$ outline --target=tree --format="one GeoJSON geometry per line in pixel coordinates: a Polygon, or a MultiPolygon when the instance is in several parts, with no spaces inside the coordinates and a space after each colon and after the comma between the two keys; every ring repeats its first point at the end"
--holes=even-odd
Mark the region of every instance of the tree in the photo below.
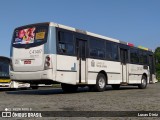
{"type": "Polygon", "coordinates": [[[156,61],[155,66],[156,66],[155,69],[156,67],[156,72],[157,78],[160,82],[160,47],[157,47],[154,54],[155,56],[156,61]]]}

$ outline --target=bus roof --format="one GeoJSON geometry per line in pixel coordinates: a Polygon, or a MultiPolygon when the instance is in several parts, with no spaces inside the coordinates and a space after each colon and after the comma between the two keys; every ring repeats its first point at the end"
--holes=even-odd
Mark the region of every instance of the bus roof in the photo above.
{"type": "Polygon", "coordinates": [[[76,32],[78,32],[91,36],[103,39],[114,42],[123,44],[131,46],[130,45],[133,47],[137,47],[135,48],[141,49],[147,51],[154,52],[152,50],[142,46],[134,46],[132,43],[126,42],[116,39],[108,37],[94,33],[83,30],[78,29],[64,25],[52,22],[50,22],[50,26],[52,26],[64,29],[76,32]]]}
{"type": "Polygon", "coordinates": [[[101,35],[86,31],[82,30],[67,26],[64,25],[51,22],[50,25],[51,26],[52,26],[64,29],[76,32],[78,32],[88,35],[99,38],[111,41],[115,42],[120,43],[120,40],[119,40],[112,38],[101,35]]]}

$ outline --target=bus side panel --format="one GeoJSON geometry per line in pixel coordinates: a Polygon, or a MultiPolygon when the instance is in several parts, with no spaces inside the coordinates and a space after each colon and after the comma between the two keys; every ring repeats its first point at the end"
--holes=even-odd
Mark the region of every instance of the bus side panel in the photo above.
{"type": "Polygon", "coordinates": [[[98,73],[94,72],[88,72],[88,84],[96,84],[96,80],[98,73]]]}
{"type": "Polygon", "coordinates": [[[109,61],[103,60],[92,59],[88,59],[88,84],[96,84],[96,80],[97,76],[100,71],[105,71],[107,75],[108,79],[108,84],[120,84],[121,81],[122,83],[122,79],[120,66],[120,62],[109,61]]]}
{"type": "MultiPolygon", "coordinates": [[[[129,64],[129,84],[140,84],[141,83],[142,75],[145,73],[148,75],[146,76],[149,77],[148,72],[149,74],[148,69],[144,69],[144,65],[129,64]]],[[[150,78],[146,78],[148,79],[150,78]]]]}
{"type": "Polygon", "coordinates": [[[77,58],[72,56],[61,55],[57,55],[57,70],[56,77],[56,81],[63,83],[74,84],[76,84],[76,79],[77,67],[76,69],[77,58]]]}
{"type": "Polygon", "coordinates": [[[107,74],[108,78],[108,84],[120,84],[122,81],[122,75],[117,73],[109,73],[107,74]]]}

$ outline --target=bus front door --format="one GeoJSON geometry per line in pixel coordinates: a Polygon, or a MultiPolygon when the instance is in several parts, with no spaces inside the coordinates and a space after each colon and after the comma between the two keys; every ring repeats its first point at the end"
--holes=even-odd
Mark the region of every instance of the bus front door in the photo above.
{"type": "Polygon", "coordinates": [[[148,59],[149,63],[150,76],[149,82],[152,83],[153,81],[152,75],[153,75],[155,71],[154,70],[154,60],[153,55],[149,55],[149,61],[148,59]]]}
{"type": "Polygon", "coordinates": [[[86,48],[87,42],[84,40],[78,39],[76,40],[77,54],[77,83],[85,83],[86,81],[86,48]]]}
{"type": "Polygon", "coordinates": [[[120,52],[121,64],[122,70],[121,68],[122,73],[121,71],[122,75],[122,83],[120,84],[127,84],[127,77],[128,79],[127,75],[128,76],[127,72],[128,74],[127,69],[127,65],[128,55],[128,51],[129,50],[125,49],[120,48],[120,52]]]}

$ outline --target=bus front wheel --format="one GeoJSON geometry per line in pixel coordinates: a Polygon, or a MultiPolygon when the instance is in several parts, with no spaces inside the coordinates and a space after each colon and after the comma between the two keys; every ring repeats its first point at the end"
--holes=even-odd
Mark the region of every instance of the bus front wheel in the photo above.
{"type": "Polygon", "coordinates": [[[63,92],[67,93],[76,92],[78,88],[78,86],[74,85],[67,84],[63,83],[61,83],[61,85],[63,92]]]}
{"type": "Polygon", "coordinates": [[[146,76],[143,75],[141,80],[141,84],[138,85],[138,88],[143,89],[145,89],[147,86],[147,80],[146,76]]]}

